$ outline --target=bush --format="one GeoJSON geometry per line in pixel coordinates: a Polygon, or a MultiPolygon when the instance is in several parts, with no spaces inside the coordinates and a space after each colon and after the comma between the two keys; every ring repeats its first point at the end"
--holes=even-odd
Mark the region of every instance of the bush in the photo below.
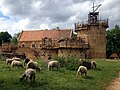
{"type": "Polygon", "coordinates": [[[65,62],[65,58],[63,57],[58,57],[57,59],[59,62],[61,67],[64,67],[65,62]]]}
{"type": "Polygon", "coordinates": [[[6,60],[6,57],[1,55],[0,53],[0,60],[6,60]]]}
{"type": "Polygon", "coordinates": [[[60,62],[60,66],[63,67],[64,67],[68,70],[73,70],[71,71],[76,70],[77,70],[79,66],[79,62],[78,64],[79,59],[77,59],[70,57],[65,58],[63,57],[58,57],[58,61],[60,62]]]}

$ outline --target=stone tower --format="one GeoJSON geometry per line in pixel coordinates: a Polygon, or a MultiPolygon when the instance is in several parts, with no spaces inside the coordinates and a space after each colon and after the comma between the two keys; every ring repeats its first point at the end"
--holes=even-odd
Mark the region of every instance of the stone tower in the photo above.
{"type": "Polygon", "coordinates": [[[87,42],[89,43],[90,48],[86,53],[86,57],[89,58],[106,58],[106,28],[108,28],[108,19],[104,20],[100,20],[99,17],[99,12],[96,12],[96,10],[102,5],[98,5],[96,9],[94,7],[95,7],[93,3],[93,10],[92,12],[89,12],[88,16],[88,20],[87,22],[75,23],[75,30],[77,33],[77,37],[81,37],[83,39],[87,42]]]}

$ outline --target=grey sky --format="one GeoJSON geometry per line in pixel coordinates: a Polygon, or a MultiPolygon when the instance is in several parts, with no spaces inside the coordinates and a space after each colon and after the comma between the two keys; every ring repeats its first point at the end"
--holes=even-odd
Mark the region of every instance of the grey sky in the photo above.
{"type": "Polygon", "coordinates": [[[6,30],[10,33],[13,34],[25,29],[50,29],[58,27],[62,28],[74,28],[74,23],[80,21],[84,20],[83,21],[87,20],[87,16],[90,10],[91,11],[92,9],[92,5],[94,1],[95,3],[95,5],[102,4],[102,6],[98,9],[100,12],[100,18],[107,19],[108,17],[109,21],[109,28],[113,28],[115,24],[116,24],[120,25],[120,17],[119,19],[120,13],[120,0],[1,0],[0,3],[0,13],[4,15],[0,15],[0,30],[6,30]]]}

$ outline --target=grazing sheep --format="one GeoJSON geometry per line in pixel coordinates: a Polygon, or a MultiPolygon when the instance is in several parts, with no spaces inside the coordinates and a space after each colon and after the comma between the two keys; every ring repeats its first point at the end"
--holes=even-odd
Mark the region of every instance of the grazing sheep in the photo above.
{"type": "Polygon", "coordinates": [[[40,71],[40,69],[37,62],[33,61],[29,61],[27,64],[27,70],[28,68],[37,69],[35,70],[40,71]]]}
{"type": "Polygon", "coordinates": [[[96,61],[92,61],[91,63],[91,67],[92,69],[96,69],[97,64],[96,61]]]}
{"type": "Polygon", "coordinates": [[[20,80],[24,80],[22,79],[26,78],[26,80],[29,79],[31,83],[32,82],[35,82],[35,77],[36,71],[34,69],[28,68],[30,69],[26,69],[24,73],[20,76],[20,80]]]}
{"type": "Polygon", "coordinates": [[[48,62],[48,70],[52,69],[53,71],[53,67],[56,67],[57,69],[57,71],[60,65],[60,63],[59,62],[54,60],[55,61],[52,61],[48,62]]]}
{"type": "Polygon", "coordinates": [[[87,73],[87,68],[84,66],[80,66],[78,69],[76,76],[76,78],[79,74],[80,72],[81,74],[82,76],[84,74],[86,77],[87,73]]]}
{"type": "Polygon", "coordinates": [[[80,66],[84,66],[88,69],[91,69],[91,62],[87,61],[84,61],[80,59],[79,62],[80,66]]]}
{"type": "Polygon", "coordinates": [[[22,62],[18,61],[14,61],[16,60],[12,61],[11,66],[12,67],[23,67],[22,62]]]}
{"type": "Polygon", "coordinates": [[[17,57],[13,57],[12,59],[17,61],[21,61],[21,59],[17,57]]]}
{"type": "Polygon", "coordinates": [[[30,60],[31,59],[25,58],[24,63],[24,65],[28,63],[30,60]]]}
{"type": "Polygon", "coordinates": [[[6,64],[11,64],[13,60],[14,59],[8,58],[6,60],[6,64]]]}

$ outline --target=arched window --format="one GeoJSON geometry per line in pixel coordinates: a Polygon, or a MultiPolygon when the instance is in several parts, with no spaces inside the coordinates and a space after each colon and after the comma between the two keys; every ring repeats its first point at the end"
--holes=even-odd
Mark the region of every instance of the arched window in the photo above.
{"type": "Polygon", "coordinates": [[[22,43],[22,47],[25,47],[25,43],[22,43]]]}
{"type": "Polygon", "coordinates": [[[32,48],[35,47],[35,43],[33,42],[31,45],[32,48]]]}

